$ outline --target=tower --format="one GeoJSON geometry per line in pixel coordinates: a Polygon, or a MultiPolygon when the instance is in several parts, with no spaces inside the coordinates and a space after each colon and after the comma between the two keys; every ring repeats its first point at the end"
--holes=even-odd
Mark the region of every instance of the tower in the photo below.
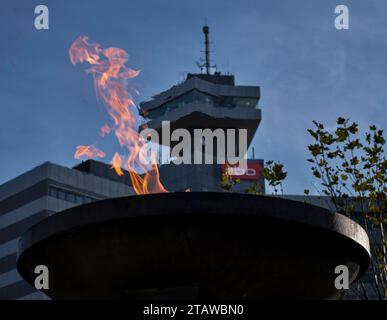
{"type": "MultiPolygon", "coordinates": [[[[163,121],[169,121],[171,133],[177,129],[185,129],[190,132],[192,138],[195,129],[210,129],[213,133],[217,128],[227,132],[227,129],[234,129],[239,133],[241,128],[247,130],[247,146],[249,146],[261,120],[261,111],[257,105],[260,98],[260,86],[245,86],[235,85],[234,75],[224,75],[219,72],[211,73],[212,66],[210,62],[209,33],[209,27],[204,25],[203,31],[205,38],[205,59],[203,64],[198,64],[201,69],[205,68],[206,73],[188,73],[185,81],[169,89],[154,96],[152,100],[140,103],[141,108],[147,113],[147,127],[158,131],[160,138],[163,134],[163,121]]],[[[165,164],[160,167],[161,178],[167,189],[171,191],[183,190],[188,188],[194,191],[221,191],[220,184],[222,165],[215,163],[212,164],[165,164]]],[[[241,183],[236,187],[242,191],[255,180],[261,185],[263,191],[265,182],[259,173],[262,166],[262,160],[250,159],[248,163],[249,172],[238,173],[241,183]]],[[[192,146],[192,160],[197,151],[192,146]]],[[[238,149],[238,137],[235,137],[235,148],[238,149]]],[[[195,144],[192,139],[191,146],[195,144]]]]}

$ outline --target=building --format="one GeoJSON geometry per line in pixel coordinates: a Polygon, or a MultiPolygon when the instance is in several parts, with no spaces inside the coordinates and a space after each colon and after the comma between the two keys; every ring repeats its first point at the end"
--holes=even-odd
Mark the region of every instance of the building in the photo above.
{"type": "MultiPolygon", "coordinates": [[[[191,138],[192,153],[191,160],[194,156],[194,129],[210,129],[213,134],[216,129],[234,129],[237,134],[239,129],[247,129],[247,142],[249,146],[261,120],[261,111],[258,106],[260,95],[260,88],[256,86],[236,86],[234,76],[217,74],[188,74],[186,81],[169,89],[155,96],[153,100],[141,103],[141,108],[146,111],[148,120],[148,128],[156,129],[161,137],[163,121],[169,121],[171,132],[176,129],[184,128],[190,132],[191,138]]],[[[214,164],[204,164],[165,164],[160,167],[160,175],[166,188],[172,191],[188,189],[195,191],[221,191],[220,180],[223,166],[217,163],[216,147],[213,153],[214,164]]],[[[258,159],[248,159],[248,171],[239,176],[242,182],[235,187],[243,190],[254,180],[258,181],[263,192],[265,182],[259,172],[263,165],[263,161],[258,159]]],[[[235,149],[238,150],[238,137],[235,138],[235,149]]],[[[215,133],[212,137],[215,146],[215,133]]],[[[203,147],[203,154],[206,152],[203,147]]]]}
{"type": "MultiPolygon", "coordinates": [[[[158,131],[160,136],[163,129],[163,121],[169,121],[171,132],[176,129],[183,128],[189,131],[191,138],[192,158],[194,158],[194,130],[201,129],[209,129],[213,132],[217,129],[234,129],[237,134],[241,128],[247,131],[247,146],[249,146],[261,121],[261,110],[258,105],[260,97],[260,87],[235,85],[235,75],[224,75],[217,71],[211,74],[209,39],[209,29],[206,25],[203,29],[205,37],[205,62],[200,66],[205,69],[207,73],[188,74],[185,81],[161,93],[154,96],[152,100],[140,104],[148,120],[147,127],[158,131]]],[[[172,191],[188,189],[195,191],[221,191],[219,182],[221,177],[222,166],[218,164],[216,150],[213,153],[214,164],[198,164],[194,165],[186,164],[175,165],[169,164],[161,166],[160,175],[167,189],[172,191]]],[[[258,181],[260,191],[264,192],[264,181],[259,172],[263,165],[263,160],[249,159],[247,171],[239,175],[241,182],[236,188],[242,191],[251,184],[252,180],[258,181]]],[[[231,144],[235,146],[235,150],[239,149],[239,136],[235,136],[231,144]]],[[[229,143],[227,135],[226,144],[227,148],[229,143]]]]}
{"type": "Polygon", "coordinates": [[[102,199],[133,194],[133,190],[128,180],[128,176],[118,177],[109,166],[93,160],[89,160],[71,169],[55,164],[47,162],[5,183],[0,186],[0,299],[45,299],[44,293],[38,292],[21,278],[16,269],[16,261],[19,236],[28,228],[43,218],[74,206],[102,199]]]}

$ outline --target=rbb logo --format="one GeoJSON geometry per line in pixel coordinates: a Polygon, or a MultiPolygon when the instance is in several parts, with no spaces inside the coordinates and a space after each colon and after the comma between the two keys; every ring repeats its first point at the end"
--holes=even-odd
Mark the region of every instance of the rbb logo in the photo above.
{"type": "Polygon", "coordinates": [[[262,167],[262,163],[258,161],[254,160],[248,160],[247,165],[236,164],[234,165],[226,164],[222,164],[221,167],[222,172],[226,172],[233,178],[237,178],[241,180],[259,180],[262,167]]]}
{"type": "Polygon", "coordinates": [[[257,175],[257,171],[253,168],[247,168],[233,167],[229,167],[228,169],[228,173],[233,176],[233,175],[238,176],[243,176],[241,175],[250,176],[255,176],[257,175]]]}

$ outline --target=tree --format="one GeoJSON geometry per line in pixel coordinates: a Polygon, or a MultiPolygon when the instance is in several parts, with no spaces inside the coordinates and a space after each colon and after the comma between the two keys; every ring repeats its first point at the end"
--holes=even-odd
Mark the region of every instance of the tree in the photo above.
{"type": "Polygon", "coordinates": [[[286,178],[287,177],[287,173],[284,169],[284,165],[282,163],[273,161],[274,160],[270,160],[265,163],[265,166],[262,172],[263,177],[267,180],[268,184],[272,187],[275,195],[279,194],[278,193],[278,188],[280,191],[282,196],[283,194],[283,182],[286,178]]]}
{"type": "MultiPolygon", "coordinates": [[[[372,284],[379,298],[382,299],[386,297],[387,271],[386,239],[385,234],[387,223],[387,162],[384,148],[385,142],[382,131],[372,124],[363,137],[359,136],[358,124],[347,119],[339,117],[336,122],[337,126],[334,131],[328,130],[321,124],[313,120],[314,128],[307,130],[315,142],[307,147],[312,157],[308,160],[312,165],[311,169],[314,176],[319,182],[321,192],[331,199],[335,211],[358,220],[364,227],[370,239],[371,255],[371,270],[373,279],[372,284]]],[[[361,279],[357,289],[354,285],[352,289],[361,299],[368,299],[368,294],[361,279]]],[[[305,190],[306,195],[310,192],[305,190]]]]}

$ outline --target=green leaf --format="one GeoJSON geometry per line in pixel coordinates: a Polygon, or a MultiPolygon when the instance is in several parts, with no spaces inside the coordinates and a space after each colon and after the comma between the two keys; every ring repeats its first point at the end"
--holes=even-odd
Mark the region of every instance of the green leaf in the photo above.
{"type": "Polygon", "coordinates": [[[321,152],[322,151],[320,146],[317,144],[311,144],[313,145],[309,145],[308,148],[312,155],[314,156],[318,156],[321,152]]]}
{"type": "Polygon", "coordinates": [[[316,132],[315,132],[311,129],[307,129],[307,130],[312,137],[317,140],[318,138],[318,136],[316,132]]]}
{"type": "Polygon", "coordinates": [[[352,123],[352,125],[348,127],[348,131],[352,134],[354,134],[358,132],[358,127],[357,123],[353,122],[355,123],[352,123]]]}
{"type": "Polygon", "coordinates": [[[345,123],[345,118],[341,117],[339,117],[336,122],[337,122],[338,125],[341,125],[345,123]]]}
{"type": "Polygon", "coordinates": [[[339,128],[335,131],[336,137],[336,141],[341,142],[345,141],[348,137],[349,135],[347,130],[343,128],[339,128]]]}
{"type": "Polygon", "coordinates": [[[351,165],[355,166],[359,164],[359,161],[357,157],[356,156],[350,160],[351,165]]]}
{"type": "Polygon", "coordinates": [[[314,176],[318,178],[321,178],[321,174],[320,173],[317,169],[313,171],[314,176]]]}

